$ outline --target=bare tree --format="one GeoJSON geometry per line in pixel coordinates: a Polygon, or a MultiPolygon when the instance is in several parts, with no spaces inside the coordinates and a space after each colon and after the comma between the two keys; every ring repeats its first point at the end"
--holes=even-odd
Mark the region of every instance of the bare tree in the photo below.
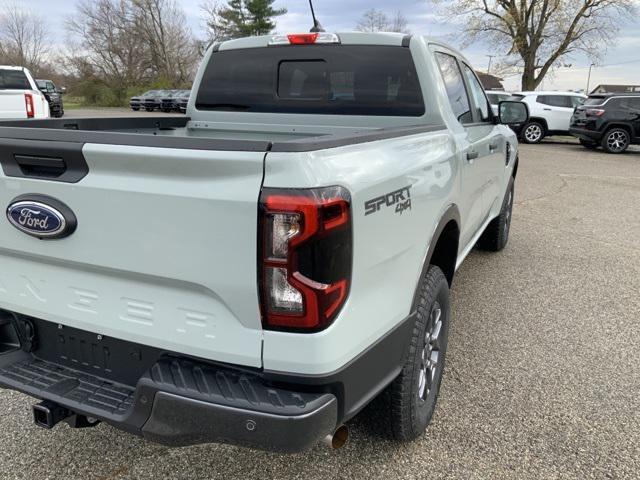
{"type": "Polygon", "coordinates": [[[612,42],[618,32],[621,20],[634,12],[634,0],[431,0],[441,6],[447,16],[464,23],[464,39],[468,42],[480,40],[504,51],[505,65],[522,69],[522,90],[533,90],[538,87],[550,70],[565,58],[576,52],[583,52],[593,60],[604,52],[604,47],[612,42]]]}
{"type": "Polygon", "coordinates": [[[132,0],[136,32],[146,45],[149,56],[148,61],[149,68],[155,70],[156,74],[174,86],[179,86],[191,80],[195,71],[199,57],[199,51],[197,43],[191,31],[187,25],[186,17],[183,10],[178,6],[174,0],[132,0]]]}
{"type": "Polygon", "coordinates": [[[232,33],[220,20],[225,7],[218,0],[208,0],[201,4],[200,7],[206,28],[208,39],[210,43],[221,41],[232,37],[232,33]]]}
{"type": "Polygon", "coordinates": [[[401,11],[397,10],[392,19],[390,19],[384,11],[373,8],[364,12],[364,13],[356,26],[356,30],[364,32],[390,32],[409,33],[408,26],[408,21],[401,11]]]}
{"type": "Polygon", "coordinates": [[[356,26],[356,30],[363,32],[373,32],[388,31],[389,27],[389,20],[387,16],[383,11],[372,8],[363,13],[361,18],[356,26]]]}
{"type": "Polygon", "coordinates": [[[150,73],[147,68],[145,60],[148,56],[148,48],[143,39],[136,33],[134,11],[129,0],[81,0],[77,5],[77,13],[72,17],[68,18],[66,23],[69,32],[75,35],[79,42],[75,49],[76,53],[68,58],[68,64],[86,77],[91,72],[113,90],[118,100],[123,101],[129,87],[141,84],[150,78],[150,73]]]}
{"type": "Polygon", "coordinates": [[[26,67],[35,72],[46,62],[46,58],[49,51],[48,33],[45,20],[32,12],[23,8],[14,3],[3,4],[0,16],[0,54],[2,62],[26,67]]]}
{"type": "Polygon", "coordinates": [[[409,34],[410,32],[408,25],[408,21],[401,11],[399,9],[395,14],[390,23],[390,30],[388,31],[409,34]]]}

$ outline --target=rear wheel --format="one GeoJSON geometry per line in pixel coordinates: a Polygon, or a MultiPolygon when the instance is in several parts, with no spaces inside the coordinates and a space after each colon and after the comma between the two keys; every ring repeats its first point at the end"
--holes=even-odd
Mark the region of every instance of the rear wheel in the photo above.
{"type": "Polygon", "coordinates": [[[585,147],[585,148],[594,150],[598,148],[598,143],[594,141],[579,139],[580,144],[585,147]]]}
{"type": "Polygon", "coordinates": [[[478,241],[477,245],[480,249],[495,252],[501,251],[507,245],[509,237],[513,206],[515,188],[515,180],[511,176],[508,187],[499,216],[492,220],[487,227],[478,241]]]}
{"type": "Polygon", "coordinates": [[[132,107],[132,110],[137,112],[138,111],[141,109],[138,107],[132,107]]]}
{"type": "Polygon", "coordinates": [[[522,139],[524,143],[532,144],[536,144],[541,142],[545,135],[545,131],[544,127],[540,122],[532,121],[527,123],[524,127],[522,131],[522,139]]]}
{"type": "Polygon", "coordinates": [[[439,267],[431,265],[421,281],[419,288],[419,300],[414,327],[405,363],[400,374],[389,387],[391,399],[390,414],[392,435],[398,440],[405,441],[415,439],[424,433],[433,416],[444,369],[444,364],[448,338],[448,329],[450,316],[449,285],[445,276],[439,267]]]}
{"type": "Polygon", "coordinates": [[[602,140],[602,146],[607,153],[618,154],[626,151],[630,144],[630,136],[626,129],[619,128],[613,128],[605,134],[602,140]]]}

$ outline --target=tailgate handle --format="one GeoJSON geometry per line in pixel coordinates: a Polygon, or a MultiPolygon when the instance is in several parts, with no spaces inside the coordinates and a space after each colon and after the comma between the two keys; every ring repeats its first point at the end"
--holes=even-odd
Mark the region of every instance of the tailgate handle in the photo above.
{"type": "Polygon", "coordinates": [[[27,177],[36,177],[41,178],[46,177],[51,178],[55,178],[59,177],[65,173],[67,169],[67,166],[63,158],[58,158],[15,154],[14,156],[15,160],[23,174],[27,177]]]}

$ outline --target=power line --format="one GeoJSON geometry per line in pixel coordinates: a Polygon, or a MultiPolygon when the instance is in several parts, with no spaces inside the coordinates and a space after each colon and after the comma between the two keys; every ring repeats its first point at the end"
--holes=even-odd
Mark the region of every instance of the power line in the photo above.
{"type": "MultiPolygon", "coordinates": [[[[597,64],[593,66],[594,69],[615,66],[625,65],[629,64],[640,63],[640,58],[635,60],[631,60],[622,62],[603,64],[597,64]]],[[[558,67],[554,69],[555,71],[562,70],[566,71],[587,70],[591,67],[586,66],[584,67],[558,67]]],[[[504,75],[501,75],[502,78],[506,78],[514,76],[522,75],[522,72],[516,72],[508,74],[504,75]]]]}
{"type": "MultiPolygon", "coordinates": [[[[629,64],[634,63],[640,63],[640,59],[635,59],[637,60],[632,60],[623,62],[613,63],[601,65],[596,65],[596,68],[602,67],[613,66],[629,64]]],[[[583,68],[587,68],[589,67],[585,67],[583,68]]]]}

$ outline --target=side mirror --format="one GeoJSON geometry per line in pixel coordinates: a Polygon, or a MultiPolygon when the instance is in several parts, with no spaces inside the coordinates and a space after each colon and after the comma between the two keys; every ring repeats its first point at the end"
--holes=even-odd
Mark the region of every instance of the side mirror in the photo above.
{"type": "Polygon", "coordinates": [[[529,111],[528,106],[526,103],[518,101],[501,101],[498,108],[499,112],[499,123],[507,125],[516,125],[526,123],[529,118],[529,111]]]}

